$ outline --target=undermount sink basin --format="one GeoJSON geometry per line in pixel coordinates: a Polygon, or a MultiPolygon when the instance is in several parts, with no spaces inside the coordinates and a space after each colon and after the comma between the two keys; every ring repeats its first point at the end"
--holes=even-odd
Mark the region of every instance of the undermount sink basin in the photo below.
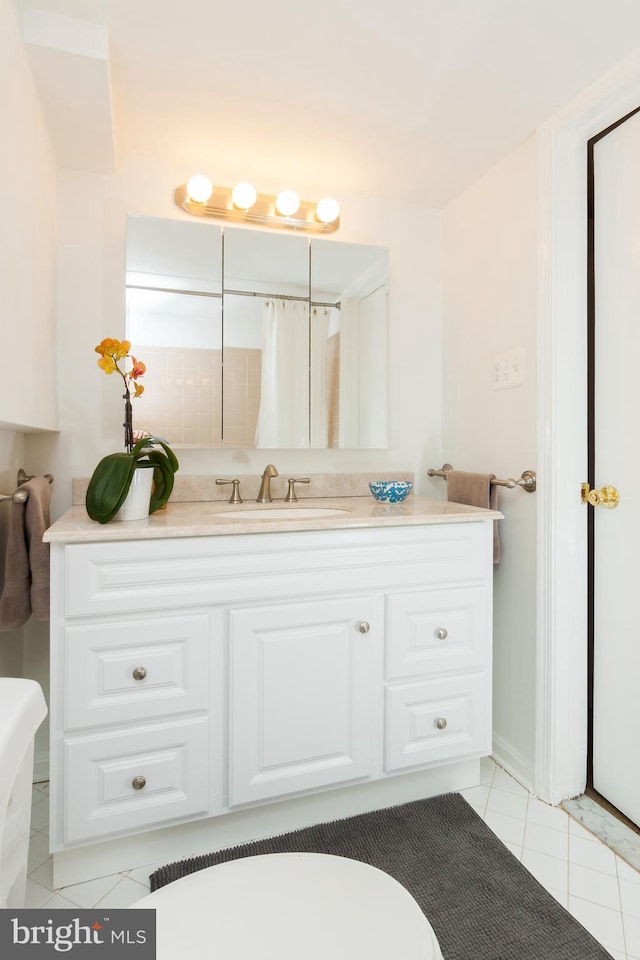
{"type": "Polygon", "coordinates": [[[248,508],[222,512],[218,515],[223,517],[240,519],[273,521],[278,520],[337,516],[348,512],[343,509],[337,508],[305,507],[293,507],[276,507],[248,508]]]}

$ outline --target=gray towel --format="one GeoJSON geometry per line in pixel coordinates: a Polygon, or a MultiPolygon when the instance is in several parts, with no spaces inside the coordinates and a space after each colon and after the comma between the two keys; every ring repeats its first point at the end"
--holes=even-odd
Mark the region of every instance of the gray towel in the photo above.
{"type": "Polygon", "coordinates": [[[50,523],[50,485],[47,479],[37,476],[22,486],[30,492],[26,502],[11,502],[5,508],[10,510],[9,527],[5,559],[5,576],[0,603],[0,632],[8,631],[23,625],[32,613],[39,620],[49,620],[49,543],[42,543],[42,538],[50,523]]]}
{"type": "MultiPolygon", "coordinates": [[[[451,470],[446,473],[448,501],[495,510],[498,510],[498,493],[497,486],[491,484],[491,480],[496,478],[494,474],[483,474],[451,470]]],[[[498,529],[498,521],[494,519],[493,542],[493,563],[498,564],[500,560],[500,545],[498,529]]]]}

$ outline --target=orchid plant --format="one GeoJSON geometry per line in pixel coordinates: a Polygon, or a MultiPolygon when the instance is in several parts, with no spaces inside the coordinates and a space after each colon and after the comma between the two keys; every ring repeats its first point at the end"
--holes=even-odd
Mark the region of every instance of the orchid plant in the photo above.
{"type": "Polygon", "coordinates": [[[124,383],[125,417],[124,427],[126,452],[110,454],[103,458],[96,467],[89,483],[86,498],[86,508],[90,518],[104,524],[113,519],[127,497],[135,470],[139,467],[153,469],[153,487],[150,502],[149,514],[165,506],[173,489],[175,472],[179,469],[178,460],[166,442],[160,438],[145,434],[136,443],[133,429],[131,400],[140,397],[145,387],[138,381],[146,373],[146,365],[130,354],[130,341],[106,338],[94,349],[100,356],[98,366],[108,375],[118,372],[124,383]]]}
{"type": "Polygon", "coordinates": [[[137,381],[146,373],[146,365],[129,353],[131,346],[130,341],[126,340],[121,341],[111,338],[104,338],[94,351],[101,356],[97,364],[106,374],[110,375],[116,372],[121,376],[124,385],[125,415],[125,421],[123,425],[125,432],[125,446],[128,452],[132,451],[134,443],[132,420],[132,408],[131,403],[133,386],[133,398],[139,398],[144,391],[144,386],[137,381]],[[121,368],[120,363],[127,360],[131,360],[131,369],[121,368]]]}

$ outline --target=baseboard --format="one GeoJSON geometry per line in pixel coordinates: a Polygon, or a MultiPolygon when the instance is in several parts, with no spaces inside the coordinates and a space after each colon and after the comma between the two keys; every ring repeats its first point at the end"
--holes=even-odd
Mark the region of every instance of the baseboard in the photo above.
{"type": "Polygon", "coordinates": [[[494,733],[492,758],[522,785],[526,788],[529,793],[534,793],[533,785],[534,777],[534,771],[531,764],[510,744],[494,733]]]}
{"type": "Polygon", "coordinates": [[[50,766],[48,753],[40,753],[35,755],[34,762],[33,779],[33,783],[41,783],[49,780],[49,772],[50,766]]]}

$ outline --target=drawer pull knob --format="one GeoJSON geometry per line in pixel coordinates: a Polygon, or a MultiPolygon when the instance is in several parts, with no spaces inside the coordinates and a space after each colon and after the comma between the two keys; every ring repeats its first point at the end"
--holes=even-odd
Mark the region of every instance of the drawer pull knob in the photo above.
{"type": "Polygon", "coordinates": [[[134,790],[139,790],[143,789],[146,785],[146,778],[143,776],[136,776],[131,780],[131,785],[134,790]]]}
{"type": "Polygon", "coordinates": [[[443,730],[447,727],[447,722],[446,718],[441,717],[436,719],[435,724],[438,730],[443,730]]]}
{"type": "Polygon", "coordinates": [[[137,666],[139,667],[134,668],[132,675],[134,679],[139,681],[145,679],[147,675],[147,671],[145,667],[141,666],[137,666]]]}
{"type": "Polygon", "coordinates": [[[370,623],[366,621],[361,621],[358,626],[358,630],[363,634],[365,634],[369,632],[371,628],[370,623]]]}
{"type": "Polygon", "coordinates": [[[446,628],[440,628],[436,629],[435,633],[435,637],[439,640],[445,640],[448,636],[448,632],[446,628]]]}

